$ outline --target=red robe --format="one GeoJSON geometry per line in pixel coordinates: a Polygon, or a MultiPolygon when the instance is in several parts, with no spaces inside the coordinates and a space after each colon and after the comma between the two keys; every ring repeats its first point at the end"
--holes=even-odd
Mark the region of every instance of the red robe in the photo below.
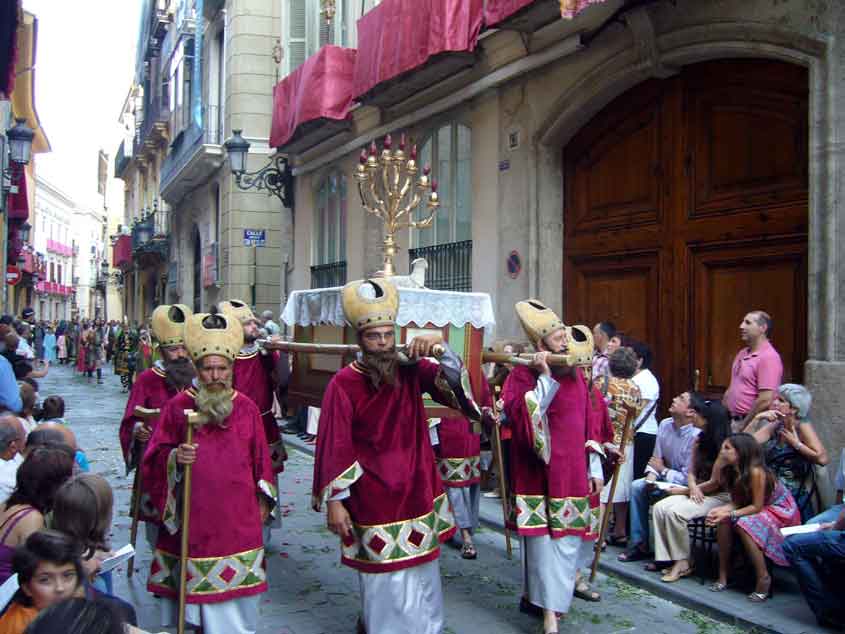
{"type": "MultiPolygon", "coordinates": [[[[257,495],[264,494],[274,507],[276,499],[275,478],[258,409],[250,399],[235,391],[232,414],[226,419],[226,428],[207,424],[195,430],[192,441],[197,444],[197,459],[192,468],[187,603],[215,603],[264,592],[267,588],[260,509],[257,495]]],[[[150,593],[173,598],[178,595],[181,534],[181,469],[175,462],[176,447],[185,440],[187,419],[184,410],[196,409],[193,388],[176,396],[165,405],[143,459],[142,473],[163,526],[156,545],[148,586],[150,593]]]]}
{"type": "Polygon", "coordinates": [[[588,474],[588,441],[593,439],[594,416],[591,412],[587,384],[581,372],[577,370],[573,375],[553,379],[560,385],[549,406],[545,421],[541,421],[533,402],[538,375],[530,368],[518,366],[511,371],[504,389],[504,409],[513,431],[511,446],[511,507],[510,528],[525,536],[550,535],[554,538],[572,535],[588,540],[597,538],[598,526],[597,502],[590,497],[588,474]],[[551,456],[547,465],[539,456],[537,446],[543,443],[551,456]]]}
{"type": "MultiPolygon", "coordinates": [[[[437,429],[439,443],[435,448],[439,472],[446,487],[466,487],[480,482],[480,453],[481,435],[474,431],[472,422],[465,417],[442,417],[437,429]]],[[[483,407],[490,407],[492,403],[489,387],[486,380],[481,383],[482,397],[476,402],[483,407]]]]}
{"type": "Polygon", "coordinates": [[[314,470],[313,505],[316,511],[327,500],[348,489],[349,495],[343,502],[353,521],[353,537],[342,544],[342,563],[364,572],[389,572],[419,565],[438,558],[440,542],[448,540],[456,529],[435,461],[422,396],[426,392],[435,400],[448,406],[456,406],[436,363],[423,359],[413,365],[400,366],[394,386],[383,384],[377,391],[367,376],[353,363],[335,374],[327,389],[322,402],[314,470]]]}
{"type": "Polygon", "coordinates": [[[265,353],[256,349],[253,353],[238,354],[234,366],[233,385],[235,389],[251,399],[257,406],[262,419],[264,430],[270,449],[271,460],[274,472],[279,473],[284,470],[284,462],[286,455],[280,431],[273,412],[274,387],[272,373],[279,360],[279,353],[274,351],[265,353]]]}
{"type": "MultiPolygon", "coordinates": [[[[162,409],[167,402],[179,392],[167,384],[164,371],[157,367],[153,367],[140,373],[133,384],[126,406],[124,416],[120,425],[119,436],[127,469],[127,473],[136,467],[141,457],[139,453],[140,445],[134,441],[134,425],[141,420],[134,416],[135,406],[151,409],[162,409]]],[[[147,489],[142,478],[141,485],[141,500],[139,518],[143,521],[158,522],[158,517],[155,508],[151,506],[147,489]]],[[[146,421],[147,426],[154,431],[157,425],[157,419],[146,421]]]]}

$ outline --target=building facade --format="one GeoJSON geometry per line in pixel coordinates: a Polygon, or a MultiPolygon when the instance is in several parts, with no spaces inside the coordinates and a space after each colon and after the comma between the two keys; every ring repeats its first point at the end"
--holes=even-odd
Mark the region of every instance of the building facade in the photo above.
{"type": "Polygon", "coordinates": [[[36,179],[35,194],[35,212],[31,221],[34,250],[42,272],[35,286],[35,297],[31,304],[35,312],[36,318],[50,321],[69,320],[74,314],[72,309],[77,296],[77,281],[74,277],[74,263],[77,258],[79,246],[75,229],[77,205],[67,194],[39,175],[36,179]]]}
{"type": "Polygon", "coordinates": [[[103,263],[108,261],[108,248],[107,235],[108,219],[101,209],[78,207],[74,210],[73,223],[75,234],[73,275],[76,281],[76,301],[74,315],[82,320],[103,319],[112,318],[107,314],[106,299],[106,286],[102,277],[103,263]]]}
{"type": "Polygon", "coordinates": [[[115,159],[115,174],[125,182],[125,236],[116,239],[114,264],[122,270],[130,316],[137,321],[146,318],[158,302],[178,302],[203,311],[222,299],[240,298],[259,309],[279,310],[282,243],[291,239],[290,210],[281,210],[265,192],[239,190],[232,179],[222,145],[233,128],[243,129],[252,145],[249,169],[258,169],[267,159],[273,85],[278,78],[274,52],[279,26],[278,3],[256,3],[245,0],[173,0],[146,3],[143,11],[136,78],[121,115],[133,140],[125,140],[115,159]],[[247,228],[264,233],[263,246],[254,248],[243,245],[247,228]]]}
{"type": "Polygon", "coordinates": [[[691,387],[718,397],[729,383],[731,359],[741,345],[737,325],[748,310],[764,309],[774,317],[773,341],[784,359],[784,380],[807,383],[814,395],[813,416],[830,451],[845,445],[845,419],[836,387],[845,377],[845,298],[839,292],[843,172],[840,165],[844,150],[835,142],[845,131],[842,107],[845,82],[836,71],[845,59],[845,6],[838,3],[691,0],[636,2],[617,0],[486,0],[384,1],[354,19],[362,3],[282,1],[282,15],[299,16],[304,5],[305,20],[283,20],[281,38],[287,64],[275,92],[272,146],[293,161],[296,186],[296,230],[291,287],[301,288],[359,278],[380,268],[381,226],[361,208],[352,174],[360,151],[389,133],[408,136],[440,182],[442,204],[432,229],[404,232],[399,270],[407,270],[410,257],[429,258],[429,286],[490,292],[497,312],[497,338],[522,336],[512,305],[528,297],[541,297],[573,324],[609,320],[655,349],[664,404],[691,387]],[[348,84],[345,103],[327,87],[348,84]],[[335,6],[332,22],[319,21],[327,4],[335,6]],[[396,47],[417,37],[426,47],[396,47]],[[571,10],[562,20],[561,4],[571,10]]]}

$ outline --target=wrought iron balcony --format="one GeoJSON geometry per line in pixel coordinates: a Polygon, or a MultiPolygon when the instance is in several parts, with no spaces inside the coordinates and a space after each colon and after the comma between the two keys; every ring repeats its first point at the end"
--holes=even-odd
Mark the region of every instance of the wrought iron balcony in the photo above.
{"type": "Polygon", "coordinates": [[[418,258],[425,258],[428,264],[426,279],[426,287],[431,289],[467,292],[472,291],[472,240],[409,249],[409,255],[411,263],[418,258]]]}
{"type": "Polygon", "coordinates": [[[136,130],[136,134],[133,146],[133,156],[140,156],[146,151],[155,149],[168,140],[169,128],[170,110],[164,103],[164,95],[154,95],[149,97],[145,96],[144,100],[141,123],[136,130]]]}
{"type": "Polygon", "coordinates": [[[133,259],[137,262],[142,269],[151,266],[155,266],[168,259],[170,244],[168,221],[168,213],[164,210],[157,210],[156,212],[147,214],[138,221],[134,223],[131,230],[133,259]]]}
{"type": "Polygon", "coordinates": [[[161,166],[160,189],[163,198],[173,205],[177,204],[186,194],[196,187],[196,182],[203,182],[224,164],[224,155],[222,147],[223,125],[221,109],[216,106],[204,106],[203,111],[203,127],[191,126],[175,138],[161,166]]]}
{"type": "Polygon", "coordinates": [[[131,145],[129,149],[129,155],[126,154],[125,147],[125,141],[122,141],[115,156],[114,167],[114,175],[117,179],[122,177],[126,168],[129,164],[131,159],[131,145]]]}
{"type": "Polygon", "coordinates": [[[347,283],[347,263],[343,261],[333,263],[311,266],[311,288],[325,288],[341,286],[347,283]]]}

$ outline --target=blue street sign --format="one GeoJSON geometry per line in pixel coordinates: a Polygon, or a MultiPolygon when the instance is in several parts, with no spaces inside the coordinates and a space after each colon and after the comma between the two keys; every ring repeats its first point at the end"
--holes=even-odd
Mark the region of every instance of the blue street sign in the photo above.
{"type": "Polygon", "coordinates": [[[255,229],[244,229],[244,246],[249,246],[262,247],[266,246],[266,230],[262,229],[261,230],[255,229]]]}

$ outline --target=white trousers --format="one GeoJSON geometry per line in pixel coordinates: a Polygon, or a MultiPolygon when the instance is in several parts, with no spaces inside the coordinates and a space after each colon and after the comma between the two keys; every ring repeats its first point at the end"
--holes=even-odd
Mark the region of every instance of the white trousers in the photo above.
{"type": "Polygon", "coordinates": [[[387,573],[359,573],[364,623],[367,634],[442,634],[444,620],[441,581],[438,559],[415,567],[387,573]]]}
{"type": "Polygon", "coordinates": [[[573,596],[576,573],[579,565],[584,563],[586,550],[582,538],[575,536],[570,536],[554,539],[547,535],[522,537],[523,575],[525,594],[531,603],[542,608],[561,613],[568,613],[573,596]]]}
{"type": "Polygon", "coordinates": [[[480,487],[480,483],[476,483],[469,486],[463,487],[445,487],[446,493],[452,508],[456,524],[459,529],[468,529],[471,531],[478,527],[479,523],[480,487]]]}
{"type": "MultiPolygon", "coordinates": [[[[203,627],[203,634],[254,634],[257,630],[259,602],[260,595],[254,595],[211,604],[187,604],[186,609],[186,623],[196,627],[203,627]]],[[[177,626],[178,608],[178,601],[164,597],[161,601],[161,615],[163,627],[173,627],[177,626]]]]}

